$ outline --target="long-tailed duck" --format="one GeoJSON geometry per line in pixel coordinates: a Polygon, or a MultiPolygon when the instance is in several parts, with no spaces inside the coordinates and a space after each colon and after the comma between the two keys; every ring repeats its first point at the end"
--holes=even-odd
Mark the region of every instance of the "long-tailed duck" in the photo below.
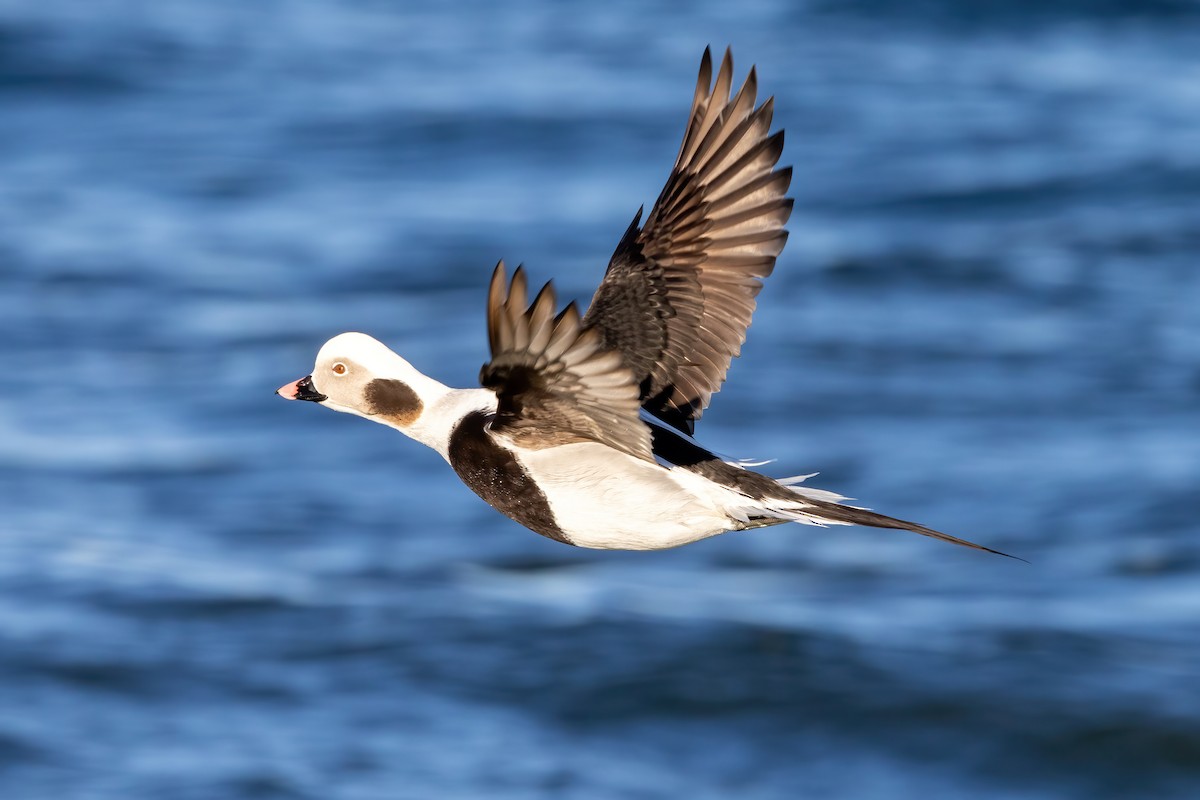
{"type": "Polygon", "coordinates": [[[528,304],[526,273],[518,266],[509,283],[503,261],[494,269],[487,301],[487,327],[492,359],[481,368],[479,389],[454,389],[426,376],[374,338],[361,333],[339,334],[321,347],[312,374],[277,390],[286,399],[305,400],[387,425],[438,451],[472,490],[498,510],[545,537],[581,547],[640,550],[671,548],[723,533],[791,522],[899,528],[979,550],[998,551],[917,524],[843,504],[843,496],[801,485],[806,476],[776,480],[714,454],[693,440],[694,425],[724,380],[732,358],[739,354],[763,279],[770,275],[786,240],[791,168],[775,169],[783,147],[783,132],[770,133],[774,98],[756,106],[757,80],[753,67],[738,93],[732,94],[733,61],[727,49],[713,86],[711,53],[706,48],[681,148],[667,182],[643,226],[641,209],[621,239],[588,310],[581,315],[573,302],[559,312],[550,282],[528,304]]]}

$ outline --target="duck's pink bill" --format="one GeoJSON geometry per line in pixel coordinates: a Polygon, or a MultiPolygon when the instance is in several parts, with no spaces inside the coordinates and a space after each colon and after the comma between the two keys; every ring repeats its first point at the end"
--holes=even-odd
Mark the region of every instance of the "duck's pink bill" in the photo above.
{"type": "Polygon", "coordinates": [[[276,390],[276,394],[288,400],[296,400],[300,391],[299,386],[302,378],[282,386],[276,390]]]}

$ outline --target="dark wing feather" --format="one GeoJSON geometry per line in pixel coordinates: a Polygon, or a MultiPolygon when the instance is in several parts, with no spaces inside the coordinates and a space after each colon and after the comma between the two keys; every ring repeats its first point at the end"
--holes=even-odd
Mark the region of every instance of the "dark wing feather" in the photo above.
{"type": "Polygon", "coordinates": [[[784,196],[791,181],[791,168],[774,169],[783,147],[783,131],[769,135],[773,109],[772,98],[755,108],[757,83],[754,68],[737,94],[730,98],[733,68],[730,51],[726,52],[713,89],[711,52],[706,49],[684,138],[673,169],[644,226],[639,228],[641,209],[622,238],[583,321],[601,332],[605,345],[619,351],[640,385],[641,400],[646,410],[688,434],[724,380],[732,358],[739,354],[764,278],[770,274],[788,236],[783,228],[791,212],[792,200],[784,196]]]}
{"type": "Polygon", "coordinates": [[[599,331],[585,328],[573,303],[555,315],[556,298],[551,283],[547,283],[528,308],[525,272],[519,266],[507,288],[504,264],[500,261],[493,275],[488,300],[488,332],[492,358],[481,370],[480,383],[498,394],[498,410],[491,427],[522,446],[535,449],[573,442],[596,441],[652,462],[650,429],[640,420],[638,386],[618,353],[605,347],[599,331]]]}

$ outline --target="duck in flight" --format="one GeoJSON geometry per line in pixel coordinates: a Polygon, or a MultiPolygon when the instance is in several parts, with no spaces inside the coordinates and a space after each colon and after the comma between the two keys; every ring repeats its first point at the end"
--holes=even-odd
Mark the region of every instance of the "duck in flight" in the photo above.
{"type": "Polygon", "coordinates": [[[806,476],[777,480],[711,453],[693,438],[694,427],[743,344],[763,279],[770,275],[787,237],[791,168],[776,168],[783,146],[783,132],[770,133],[774,98],[756,106],[757,79],[754,68],[734,94],[732,57],[727,49],[713,84],[711,52],[706,48],[681,147],[667,182],[645,221],[640,210],[621,239],[587,311],[581,314],[573,302],[560,311],[550,282],[529,303],[525,271],[519,266],[509,281],[503,261],[494,269],[487,300],[487,327],[491,358],[480,370],[481,388],[455,389],[425,375],[380,342],[362,333],[339,334],[320,348],[312,374],[276,390],[283,398],[308,401],[387,425],[436,450],[472,490],[499,511],[545,537],[587,548],[646,550],[671,548],[723,533],[791,522],[900,529],[988,552],[998,551],[917,524],[844,504],[843,496],[803,485],[806,476]]]}

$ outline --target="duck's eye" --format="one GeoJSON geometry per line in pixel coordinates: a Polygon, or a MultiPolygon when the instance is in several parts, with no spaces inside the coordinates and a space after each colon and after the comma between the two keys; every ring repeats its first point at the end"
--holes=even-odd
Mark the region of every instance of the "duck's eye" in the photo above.
{"type": "Polygon", "coordinates": [[[336,375],[343,375],[347,372],[347,368],[345,364],[340,362],[338,362],[332,365],[332,370],[336,375]]]}

